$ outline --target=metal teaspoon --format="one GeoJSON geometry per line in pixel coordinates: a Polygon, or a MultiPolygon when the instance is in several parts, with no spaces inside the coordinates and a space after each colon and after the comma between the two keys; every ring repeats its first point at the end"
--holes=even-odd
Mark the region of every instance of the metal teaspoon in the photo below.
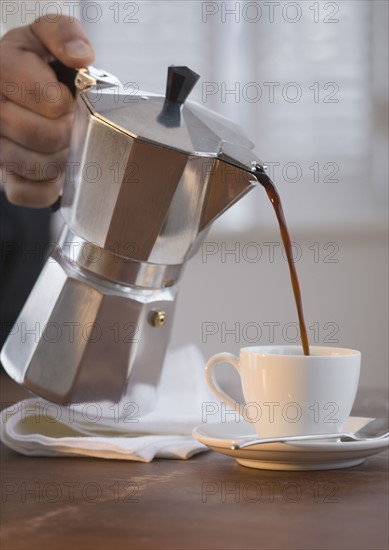
{"type": "Polygon", "coordinates": [[[280,442],[320,440],[325,439],[338,439],[343,442],[348,441],[364,441],[378,439],[383,439],[389,435],[389,419],[387,417],[373,419],[360,429],[354,433],[349,432],[322,434],[316,434],[289,436],[281,436],[277,437],[253,439],[232,445],[231,446],[231,450],[238,450],[260,444],[280,442]]]}

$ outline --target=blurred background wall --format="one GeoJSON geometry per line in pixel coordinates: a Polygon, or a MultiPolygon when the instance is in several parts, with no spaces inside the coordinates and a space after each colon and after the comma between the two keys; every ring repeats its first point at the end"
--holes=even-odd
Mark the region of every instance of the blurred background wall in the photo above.
{"type": "MultiPolygon", "coordinates": [[[[79,16],[97,51],[95,65],[116,75],[132,94],[137,89],[164,92],[167,65],[188,65],[202,76],[191,97],[237,122],[254,143],[257,155],[265,161],[281,195],[292,236],[311,343],[359,348],[363,352],[362,386],[388,388],[388,35],[388,4],[385,0],[289,1],[170,1],[152,2],[100,1],[28,2],[4,0],[2,10],[3,31],[50,12],[79,16]]],[[[189,262],[181,285],[172,344],[175,348],[188,341],[195,342],[207,356],[224,349],[235,353],[243,344],[292,343],[298,340],[297,324],[287,268],[273,211],[262,189],[255,189],[215,223],[198,255],[189,262]]]]}

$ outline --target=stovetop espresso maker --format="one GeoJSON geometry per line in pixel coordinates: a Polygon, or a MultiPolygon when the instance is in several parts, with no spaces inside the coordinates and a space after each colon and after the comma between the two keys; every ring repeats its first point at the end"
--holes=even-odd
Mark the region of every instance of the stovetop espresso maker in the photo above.
{"type": "Polygon", "coordinates": [[[186,101],[199,76],[188,68],[170,66],[165,97],[145,92],[131,93],[111,75],[90,67],[76,71],[77,107],[61,207],[65,225],[58,247],[54,247],[25,305],[2,350],[1,359],[6,370],[12,378],[47,400],[61,404],[108,400],[116,403],[124,393],[129,399],[136,399],[138,389],[149,389],[150,400],[157,387],[172,326],[174,306],[183,265],[199,248],[212,222],[259,182],[255,174],[263,170],[262,163],[252,152],[253,144],[243,136],[235,124],[195,103],[186,101]]]}

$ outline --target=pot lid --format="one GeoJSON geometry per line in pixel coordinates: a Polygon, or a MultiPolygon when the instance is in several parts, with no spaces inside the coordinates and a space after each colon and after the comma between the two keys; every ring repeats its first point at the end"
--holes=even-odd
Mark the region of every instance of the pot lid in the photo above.
{"type": "MultiPolygon", "coordinates": [[[[234,157],[235,147],[239,151],[238,158],[242,158],[245,169],[253,169],[251,165],[260,162],[251,152],[254,146],[252,142],[243,135],[239,126],[222,116],[192,101],[186,100],[200,76],[187,67],[171,66],[168,69],[168,76],[165,96],[147,92],[130,90],[121,85],[115,77],[92,68],[80,70],[76,79],[76,85],[82,92],[83,97],[93,115],[136,139],[151,142],[162,147],[167,147],[193,155],[212,157],[234,157]]],[[[242,163],[233,161],[235,165],[242,163]]]]}

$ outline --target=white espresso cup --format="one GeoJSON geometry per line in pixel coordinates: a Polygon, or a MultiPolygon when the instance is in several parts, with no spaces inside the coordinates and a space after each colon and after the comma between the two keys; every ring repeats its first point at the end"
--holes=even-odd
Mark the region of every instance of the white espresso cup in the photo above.
{"type": "Polygon", "coordinates": [[[359,381],[361,354],[357,350],[329,347],[310,346],[310,356],[305,356],[300,346],[274,346],[247,347],[241,349],[239,358],[229,353],[219,353],[210,358],[205,367],[207,383],[216,396],[229,407],[237,412],[247,421],[253,424],[259,437],[275,437],[289,435],[297,435],[339,433],[350,414],[355,398],[359,381]],[[215,368],[218,363],[231,363],[240,375],[245,404],[241,405],[223,391],[217,382],[215,368]]]}

